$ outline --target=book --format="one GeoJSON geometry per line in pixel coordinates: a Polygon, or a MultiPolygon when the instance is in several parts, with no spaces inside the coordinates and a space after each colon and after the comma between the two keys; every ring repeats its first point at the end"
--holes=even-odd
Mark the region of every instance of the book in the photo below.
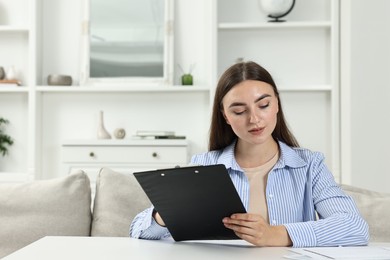
{"type": "Polygon", "coordinates": [[[175,134],[175,132],[173,131],[164,131],[146,130],[137,130],[136,132],[136,136],[174,136],[175,134]]]}
{"type": "Polygon", "coordinates": [[[21,84],[22,83],[18,80],[12,80],[2,79],[4,80],[0,80],[0,86],[20,86],[21,84]]]}

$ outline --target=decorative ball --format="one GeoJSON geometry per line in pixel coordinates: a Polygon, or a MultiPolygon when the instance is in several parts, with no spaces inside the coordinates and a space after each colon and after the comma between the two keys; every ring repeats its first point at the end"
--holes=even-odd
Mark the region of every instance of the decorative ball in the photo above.
{"type": "Polygon", "coordinates": [[[121,128],[118,128],[114,130],[114,135],[116,139],[122,139],[124,138],[126,134],[125,129],[121,128]]]}

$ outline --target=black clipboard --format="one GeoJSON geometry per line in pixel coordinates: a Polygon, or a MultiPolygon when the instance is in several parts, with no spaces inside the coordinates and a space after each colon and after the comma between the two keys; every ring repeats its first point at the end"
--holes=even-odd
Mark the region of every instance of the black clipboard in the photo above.
{"type": "Polygon", "coordinates": [[[156,210],[160,214],[173,238],[175,241],[192,240],[216,240],[239,239],[234,232],[223,225],[222,219],[234,213],[245,213],[246,211],[232,181],[224,165],[195,166],[178,168],[161,169],[152,171],[136,172],[133,174],[154,206],[156,210]]]}

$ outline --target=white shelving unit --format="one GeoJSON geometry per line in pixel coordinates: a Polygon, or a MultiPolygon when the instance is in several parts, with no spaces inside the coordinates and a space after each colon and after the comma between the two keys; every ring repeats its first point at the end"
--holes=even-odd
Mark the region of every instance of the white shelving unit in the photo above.
{"type": "Polygon", "coordinates": [[[35,31],[34,16],[34,1],[16,0],[12,1],[0,0],[1,9],[0,20],[0,64],[7,73],[9,67],[14,66],[19,79],[23,85],[19,87],[14,87],[0,86],[0,116],[10,120],[11,124],[7,125],[7,133],[13,133],[11,135],[14,141],[10,155],[6,157],[0,157],[0,181],[18,181],[27,179],[28,175],[28,165],[31,158],[29,152],[30,144],[29,131],[31,126],[28,115],[31,107],[31,100],[29,88],[27,86],[31,84],[31,75],[34,73],[32,65],[34,52],[34,35],[35,31]]]}
{"type": "Polygon", "coordinates": [[[83,0],[0,0],[0,62],[0,66],[7,67],[13,64],[17,68],[23,87],[0,87],[0,116],[9,119],[11,123],[6,127],[15,141],[9,156],[0,159],[0,181],[12,181],[31,178],[40,179],[56,177],[61,171],[61,147],[65,139],[95,139],[99,111],[104,110],[106,128],[112,133],[115,128],[125,128],[129,136],[137,130],[172,130],[178,134],[187,136],[189,155],[206,150],[212,100],[216,81],[220,74],[238,58],[257,61],[270,71],[280,89],[285,113],[292,129],[302,146],[324,152],[329,165],[337,180],[339,176],[339,75],[338,24],[339,0],[299,0],[291,13],[286,17],[287,22],[278,24],[268,23],[266,15],[262,13],[256,0],[197,0],[175,1],[175,84],[179,84],[180,72],[177,68],[178,64],[187,69],[191,64],[196,64],[194,72],[194,86],[143,86],[128,88],[110,86],[88,87],[79,85],[82,12],[83,0]],[[46,86],[46,79],[49,74],[72,74],[74,85],[70,87],[60,87],[46,86]]]}
{"type": "Polygon", "coordinates": [[[175,84],[180,84],[180,72],[177,68],[177,63],[186,69],[192,64],[197,64],[194,73],[194,86],[134,86],[130,87],[106,86],[79,86],[83,9],[83,1],[75,0],[0,0],[0,65],[6,68],[11,65],[15,66],[22,83],[20,87],[0,87],[0,116],[10,120],[7,131],[15,141],[7,157],[0,157],[0,181],[20,181],[30,179],[44,179],[56,177],[61,174],[61,147],[64,141],[70,139],[87,140],[96,138],[98,115],[100,110],[104,110],[106,127],[111,134],[116,128],[125,128],[129,137],[137,130],[173,130],[178,135],[187,136],[189,154],[205,151],[206,147],[209,118],[211,74],[211,46],[199,44],[199,39],[207,38],[211,33],[210,24],[211,12],[204,17],[203,11],[209,8],[209,0],[191,0],[184,3],[175,2],[175,80],[175,84]],[[46,79],[49,74],[67,74],[72,76],[74,85],[68,87],[47,86],[46,79]],[[199,17],[203,18],[189,31],[181,25],[190,23],[199,17]],[[189,14],[185,14],[188,7],[193,11],[189,14]],[[72,13],[71,20],[68,13],[72,13]]]}
{"type": "Polygon", "coordinates": [[[336,180],[340,181],[340,147],[339,143],[340,135],[339,110],[339,17],[339,0],[321,0],[317,1],[305,0],[297,1],[295,6],[291,13],[284,18],[286,22],[277,23],[269,22],[267,17],[256,0],[245,0],[241,1],[227,0],[219,0],[216,7],[217,17],[216,47],[217,53],[217,79],[223,71],[238,59],[252,60],[262,65],[272,74],[281,93],[283,108],[289,124],[301,145],[304,147],[323,152],[326,157],[327,164],[332,171],[336,180]]]}

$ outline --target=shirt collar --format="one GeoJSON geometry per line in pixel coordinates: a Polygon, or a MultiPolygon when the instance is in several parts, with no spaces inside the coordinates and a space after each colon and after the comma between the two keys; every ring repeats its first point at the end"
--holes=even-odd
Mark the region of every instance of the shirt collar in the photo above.
{"type": "Polygon", "coordinates": [[[287,166],[293,168],[297,168],[302,167],[307,165],[307,164],[299,155],[295,150],[295,148],[293,148],[284,143],[285,142],[278,141],[279,146],[281,155],[276,165],[275,164],[275,168],[283,168],[287,166]]]}
{"type": "MultiPolygon", "coordinates": [[[[282,142],[278,141],[279,146],[280,150],[280,157],[278,161],[275,166],[275,168],[283,168],[287,166],[293,168],[297,168],[305,166],[307,164],[296,152],[293,148],[282,142]]],[[[236,140],[231,144],[223,149],[221,154],[217,161],[217,164],[224,164],[228,170],[230,167],[232,170],[243,171],[241,167],[238,164],[235,159],[234,153],[235,147],[237,140],[236,140]]]]}
{"type": "Polygon", "coordinates": [[[237,141],[236,139],[233,143],[223,149],[221,154],[217,161],[218,164],[223,164],[225,165],[227,169],[231,169],[244,172],[243,171],[236,161],[235,159],[235,155],[234,154],[236,142],[237,141]]]}

